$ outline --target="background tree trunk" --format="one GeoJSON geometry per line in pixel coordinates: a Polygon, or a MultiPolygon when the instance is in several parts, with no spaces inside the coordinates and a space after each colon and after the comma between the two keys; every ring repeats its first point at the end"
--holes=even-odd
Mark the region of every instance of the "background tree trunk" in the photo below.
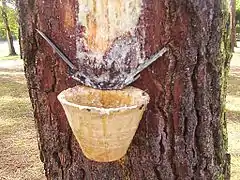
{"type": "Polygon", "coordinates": [[[13,39],[11,31],[9,26],[7,14],[7,7],[6,0],[2,0],[2,9],[1,7],[2,13],[1,12],[3,20],[6,30],[7,38],[9,50],[9,54],[10,56],[15,55],[16,55],[16,53],[13,43],[13,39]]]}
{"type": "MultiPolygon", "coordinates": [[[[85,158],[69,127],[63,110],[56,97],[63,90],[69,87],[74,86],[75,82],[66,76],[67,67],[36,32],[35,28],[42,30],[58,44],[61,49],[75,62],[76,56],[77,23],[76,19],[80,1],[75,0],[63,1],[19,0],[22,39],[26,75],[31,99],[33,106],[36,124],[38,130],[41,159],[44,163],[45,172],[48,179],[59,180],[69,180],[92,179],[101,180],[113,179],[150,180],[161,179],[165,180],[180,179],[229,179],[230,158],[227,152],[227,136],[224,106],[226,91],[226,76],[228,71],[230,56],[229,52],[230,46],[227,40],[229,37],[226,31],[227,5],[226,0],[201,0],[191,1],[167,0],[163,1],[157,0],[143,0],[141,15],[139,19],[139,30],[140,34],[144,32],[145,41],[143,48],[147,56],[151,55],[164,46],[168,46],[169,50],[167,54],[142,73],[141,78],[133,85],[144,90],[150,94],[151,101],[126,156],[118,161],[110,163],[99,163],[91,161],[85,158]]],[[[133,57],[132,62],[137,61],[133,57]]]]}
{"type": "Polygon", "coordinates": [[[231,31],[231,46],[233,53],[234,51],[234,47],[238,46],[237,45],[236,38],[236,0],[231,0],[230,3],[230,13],[231,19],[230,17],[231,21],[230,27],[231,31]]]}
{"type": "MultiPolygon", "coordinates": [[[[22,42],[21,29],[19,26],[18,33],[18,37],[19,49],[20,53],[19,51],[20,55],[19,53],[20,56],[20,59],[23,59],[23,55],[22,44],[23,40],[22,42]]],[[[18,24],[20,24],[19,9],[20,9],[19,6],[19,0],[15,0],[15,3],[17,11],[18,20],[18,24]]]]}

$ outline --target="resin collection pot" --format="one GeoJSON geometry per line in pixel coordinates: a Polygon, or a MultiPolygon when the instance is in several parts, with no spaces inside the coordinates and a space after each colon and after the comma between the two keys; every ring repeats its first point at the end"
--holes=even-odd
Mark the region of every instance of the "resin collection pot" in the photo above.
{"type": "Polygon", "coordinates": [[[143,114],[149,101],[149,95],[145,92],[137,88],[130,87],[120,90],[100,90],[82,86],[75,86],[77,87],[70,88],[62,92],[58,96],[58,98],[64,108],[68,121],[77,140],[85,156],[92,160],[100,162],[108,162],[117,160],[125,155],[136,131],[143,114]]]}

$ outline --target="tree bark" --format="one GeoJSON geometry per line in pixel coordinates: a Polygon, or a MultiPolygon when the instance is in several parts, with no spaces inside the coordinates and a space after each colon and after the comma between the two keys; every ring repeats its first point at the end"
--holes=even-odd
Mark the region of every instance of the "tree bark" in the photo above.
{"type": "MultiPolygon", "coordinates": [[[[20,55],[20,59],[23,59],[23,55],[22,44],[21,29],[19,26],[18,31],[18,39],[19,47],[20,55]]],[[[19,0],[15,0],[14,4],[16,5],[17,14],[18,20],[18,24],[20,24],[19,9],[20,11],[19,4],[19,0]]]]}
{"type": "Polygon", "coordinates": [[[231,0],[230,5],[231,22],[231,27],[230,25],[231,33],[231,44],[232,52],[234,52],[234,47],[238,46],[237,45],[236,36],[236,0],[231,0]]]}
{"type": "Polygon", "coordinates": [[[13,44],[13,39],[11,31],[9,26],[7,14],[6,9],[7,9],[7,5],[5,0],[2,0],[2,9],[1,7],[2,13],[1,12],[3,20],[6,30],[7,38],[9,50],[9,56],[16,55],[17,55],[13,44]]]}
{"type": "MultiPolygon", "coordinates": [[[[109,163],[99,163],[91,161],[85,158],[68,124],[63,110],[56,97],[63,90],[77,84],[66,75],[68,68],[36,32],[36,28],[44,31],[76,64],[77,45],[76,41],[79,37],[79,32],[77,19],[80,8],[80,1],[74,0],[63,1],[19,0],[22,40],[24,55],[25,70],[30,96],[33,106],[36,124],[39,135],[39,144],[41,156],[44,166],[47,179],[51,180],[69,180],[92,179],[100,180],[115,179],[147,180],[200,179],[204,180],[221,179],[230,179],[230,157],[227,153],[227,141],[226,122],[224,108],[226,93],[226,80],[227,70],[229,66],[230,54],[229,32],[226,32],[227,4],[226,0],[201,0],[191,1],[167,0],[163,1],[155,0],[142,0],[141,13],[136,32],[142,37],[144,42],[141,49],[147,57],[166,46],[170,51],[141,74],[141,78],[133,84],[149,93],[151,97],[151,101],[138,129],[127,154],[121,160],[109,163]]],[[[137,63],[137,58],[132,58],[130,63],[137,63]]]]}

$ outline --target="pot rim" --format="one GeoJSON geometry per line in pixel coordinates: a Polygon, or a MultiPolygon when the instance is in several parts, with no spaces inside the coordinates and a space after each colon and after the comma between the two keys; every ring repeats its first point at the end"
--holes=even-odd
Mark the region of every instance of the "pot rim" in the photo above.
{"type": "MultiPolygon", "coordinates": [[[[63,104],[64,104],[78,108],[81,110],[93,110],[99,112],[103,114],[108,114],[112,112],[116,112],[128,110],[134,109],[138,107],[144,105],[145,107],[148,103],[150,99],[149,95],[144,91],[138,88],[137,88],[130,86],[126,88],[129,88],[134,89],[138,91],[144,92],[144,98],[141,99],[141,103],[139,103],[136,105],[124,106],[113,108],[105,108],[101,107],[87,106],[77,104],[67,101],[65,97],[65,93],[70,90],[77,87],[86,87],[84,86],[79,85],[71,88],[69,88],[61,92],[57,97],[59,101],[63,104]]],[[[118,90],[121,91],[123,90],[118,90]]],[[[88,86],[87,88],[89,88],[88,86]]]]}

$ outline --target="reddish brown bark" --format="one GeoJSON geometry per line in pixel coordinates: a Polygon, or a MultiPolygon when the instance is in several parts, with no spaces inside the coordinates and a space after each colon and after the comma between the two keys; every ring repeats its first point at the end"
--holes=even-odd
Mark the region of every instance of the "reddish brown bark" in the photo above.
{"type": "Polygon", "coordinates": [[[75,60],[76,50],[76,18],[77,0],[61,1],[23,0],[19,2],[26,77],[33,106],[36,124],[39,135],[39,147],[47,178],[52,179],[78,180],[83,179],[131,179],[135,180],[146,179],[185,179],[229,179],[229,158],[227,154],[226,129],[223,109],[225,97],[225,80],[226,74],[224,70],[229,64],[229,47],[226,41],[225,22],[227,12],[224,8],[227,2],[219,0],[205,0],[189,1],[167,0],[163,1],[155,0],[143,0],[144,9],[139,22],[139,29],[144,29],[146,33],[144,48],[148,56],[165,46],[169,46],[169,50],[167,54],[142,73],[141,78],[133,85],[147,91],[151,97],[151,101],[126,156],[118,161],[110,163],[99,163],[90,161],[84,157],[69,127],[63,110],[56,97],[60,92],[75,83],[66,76],[67,67],[44,41],[36,33],[35,28],[42,30],[57,43],[60,47],[71,59],[75,60]]]}

